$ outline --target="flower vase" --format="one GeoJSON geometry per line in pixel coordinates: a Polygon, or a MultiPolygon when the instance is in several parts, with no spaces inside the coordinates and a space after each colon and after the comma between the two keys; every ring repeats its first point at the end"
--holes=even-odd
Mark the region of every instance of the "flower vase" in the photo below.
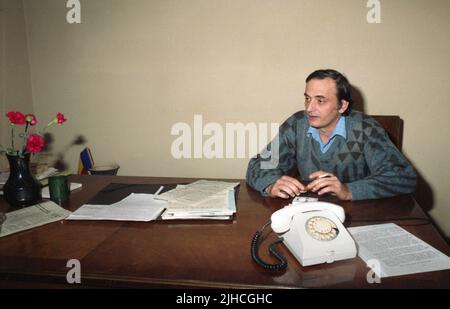
{"type": "Polygon", "coordinates": [[[22,208],[37,204],[42,200],[41,191],[41,186],[39,182],[32,173],[30,167],[30,154],[29,153],[21,157],[17,155],[7,155],[8,161],[9,161],[10,171],[9,177],[3,187],[4,198],[8,204],[14,207],[22,208]]]}

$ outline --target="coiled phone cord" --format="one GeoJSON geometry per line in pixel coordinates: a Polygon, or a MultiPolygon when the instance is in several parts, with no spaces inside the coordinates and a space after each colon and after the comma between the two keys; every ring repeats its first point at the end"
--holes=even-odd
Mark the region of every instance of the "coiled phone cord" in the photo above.
{"type": "Polygon", "coordinates": [[[269,251],[271,256],[272,256],[280,262],[275,264],[270,264],[263,261],[259,256],[258,251],[262,240],[261,238],[263,234],[264,230],[271,222],[270,219],[262,228],[262,229],[256,232],[252,239],[251,246],[251,255],[253,260],[259,265],[265,269],[272,270],[281,270],[287,267],[287,262],[285,257],[280,254],[276,249],[276,245],[282,242],[284,238],[281,238],[273,242],[269,247],[269,251]]]}

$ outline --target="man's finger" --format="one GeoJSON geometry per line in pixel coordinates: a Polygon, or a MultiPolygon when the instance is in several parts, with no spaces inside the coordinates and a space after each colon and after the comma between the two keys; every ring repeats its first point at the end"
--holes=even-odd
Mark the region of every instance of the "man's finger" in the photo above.
{"type": "Polygon", "coordinates": [[[314,191],[315,190],[319,189],[318,186],[323,186],[323,184],[327,184],[331,183],[332,185],[335,181],[339,181],[334,175],[328,174],[321,174],[325,176],[318,177],[313,181],[307,185],[307,188],[314,191]],[[315,188],[314,190],[312,189],[315,188]]]}
{"type": "Polygon", "coordinates": [[[332,187],[333,186],[326,186],[322,188],[318,191],[319,196],[320,195],[322,195],[328,193],[334,193],[334,191],[332,187]]]}
{"type": "Polygon", "coordinates": [[[291,184],[287,183],[285,183],[279,187],[279,190],[284,192],[291,196],[295,196],[297,194],[296,191],[297,190],[299,190],[291,184]]]}
{"type": "Polygon", "coordinates": [[[298,194],[301,191],[305,190],[305,186],[296,179],[291,177],[285,176],[281,178],[281,180],[298,194]]]}
{"type": "Polygon", "coordinates": [[[279,190],[277,194],[277,196],[285,199],[289,198],[290,196],[282,191],[283,190],[279,190]]]}
{"type": "Polygon", "coordinates": [[[328,179],[318,179],[309,184],[308,187],[311,191],[315,192],[319,190],[321,190],[326,187],[331,187],[335,184],[335,180],[326,178],[328,179]]]}
{"type": "Polygon", "coordinates": [[[320,170],[321,171],[318,171],[314,172],[309,175],[309,179],[315,179],[320,175],[326,173],[324,172],[320,170]]]}

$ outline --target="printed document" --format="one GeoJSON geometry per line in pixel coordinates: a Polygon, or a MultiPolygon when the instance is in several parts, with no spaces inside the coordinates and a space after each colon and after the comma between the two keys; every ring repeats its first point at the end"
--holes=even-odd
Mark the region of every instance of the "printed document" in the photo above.
{"type": "Polygon", "coordinates": [[[163,212],[168,202],[154,199],[152,194],[132,193],[130,195],[118,202],[110,205],[96,205],[86,204],[81,207],[70,215],[66,220],[106,220],[129,221],[142,221],[147,222],[155,219],[163,212]]]}
{"type": "Polygon", "coordinates": [[[224,195],[229,190],[233,190],[240,182],[233,182],[233,183],[222,181],[216,181],[200,180],[187,185],[180,185],[175,189],[171,190],[159,195],[160,198],[168,200],[172,202],[182,204],[194,206],[194,205],[198,205],[214,196],[218,194],[224,195]]]}
{"type": "Polygon", "coordinates": [[[358,254],[372,269],[380,278],[385,277],[397,276],[416,273],[450,269],[450,258],[394,223],[383,224],[348,228],[348,230],[353,237],[358,247],[358,254]]]}
{"type": "Polygon", "coordinates": [[[11,212],[6,213],[6,220],[3,224],[1,229],[0,236],[1,237],[47,224],[64,219],[72,213],[51,201],[48,202],[42,203],[11,212]]]}
{"type": "Polygon", "coordinates": [[[187,185],[180,185],[176,188],[170,191],[163,193],[157,197],[169,201],[166,211],[162,214],[162,219],[230,219],[236,211],[234,193],[234,189],[240,182],[211,181],[207,180],[200,180],[187,185]]]}
{"type": "Polygon", "coordinates": [[[234,190],[232,191],[226,191],[225,193],[217,194],[210,198],[194,206],[190,206],[185,204],[173,202],[169,202],[167,210],[163,213],[162,218],[163,220],[178,219],[207,219],[224,220],[231,219],[233,215],[236,211],[236,207],[234,194],[234,190]]]}

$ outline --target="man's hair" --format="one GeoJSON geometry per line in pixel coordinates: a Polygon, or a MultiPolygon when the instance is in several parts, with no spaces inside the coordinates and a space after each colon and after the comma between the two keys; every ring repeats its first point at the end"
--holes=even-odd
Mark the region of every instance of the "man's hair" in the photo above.
{"type": "Polygon", "coordinates": [[[337,71],[332,69],[327,69],[323,70],[317,70],[311,73],[306,79],[306,83],[313,79],[317,79],[322,80],[326,78],[329,78],[334,80],[336,84],[337,94],[339,105],[341,105],[341,100],[344,100],[348,102],[348,107],[343,114],[345,116],[349,114],[352,108],[353,102],[350,91],[351,89],[350,83],[344,75],[337,71]]]}

